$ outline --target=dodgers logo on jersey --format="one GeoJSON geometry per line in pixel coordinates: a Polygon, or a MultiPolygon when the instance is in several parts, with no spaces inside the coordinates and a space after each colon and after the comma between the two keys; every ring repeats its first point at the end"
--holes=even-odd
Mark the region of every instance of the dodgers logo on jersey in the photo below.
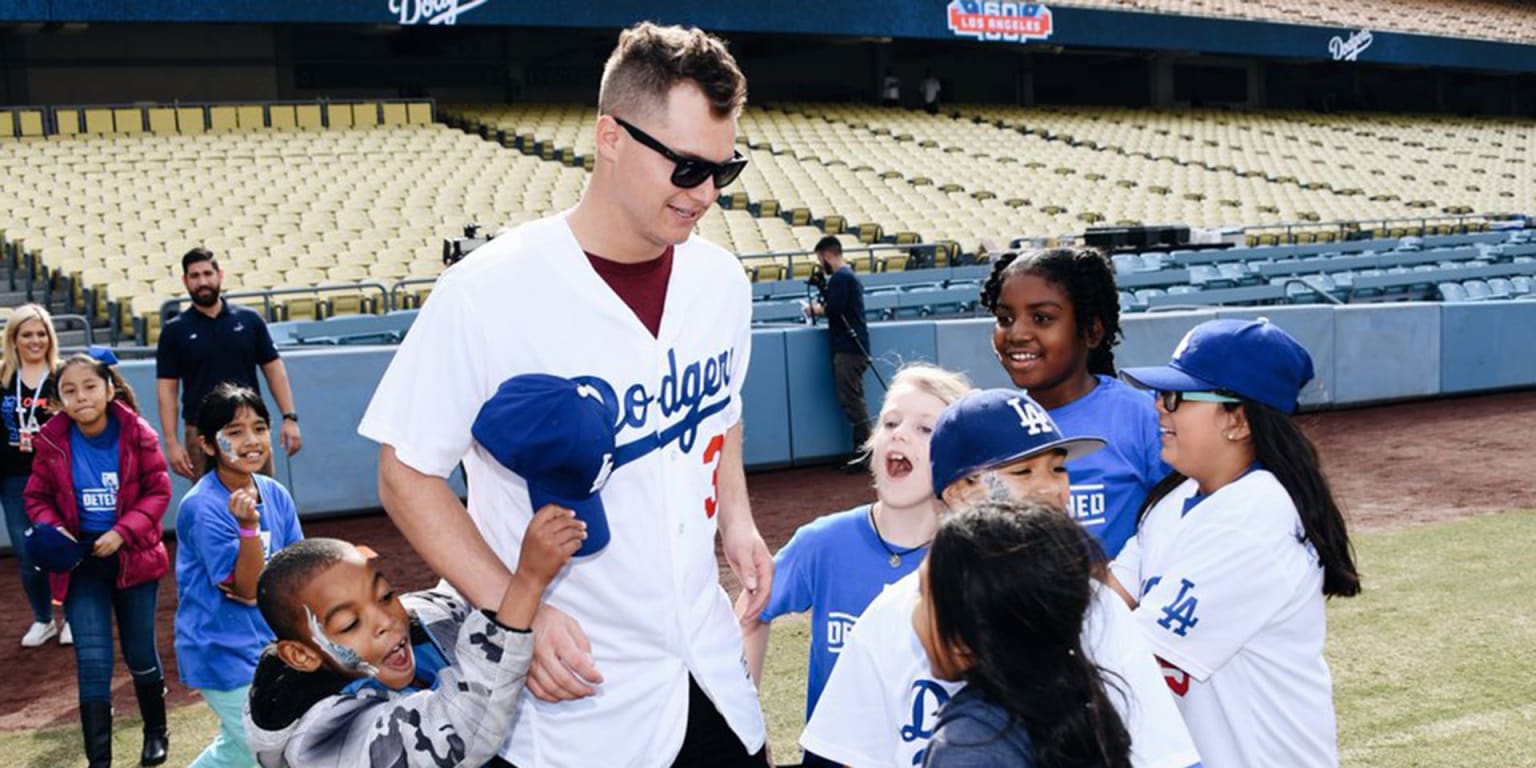
{"type": "Polygon", "coordinates": [[[734,348],[727,348],[714,355],[679,366],[675,349],[667,350],[668,369],[653,393],[644,383],[632,384],[619,396],[614,386],[604,379],[593,376],[571,376],[582,396],[601,399],[619,414],[619,421],[613,427],[616,438],[625,429],[641,430],[640,436],[617,446],[611,467],[615,469],[675,442],[684,453],[691,453],[697,440],[699,426],[709,417],[728,407],[734,348]],[[651,421],[653,403],[664,421],[676,419],[661,429],[646,430],[651,421]]]}
{"type": "Polygon", "coordinates": [[[839,654],[849,634],[855,625],[859,617],[848,613],[832,611],[828,613],[826,624],[826,649],[833,654],[839,654]]]}
{"type": "Polygon", "coordinates": [[[1004,0],[952,0],[946,9],[948,27],[955,35],[987,41],[1022,42],[1045,40],[1051,37],[1054,30],[1052,12],[1045,4],[1029,2],[1011,2],[1004,0]]]}
{"type": "Polygon", "coordinates": [[[927,742],[932,739],[935,731],[937,712],[949,701],[950,695],[943,686],[933,680],[919,679],[912,684],[913,694],[910,721],[899,730],[902,741],[907,743],[922,742],[922,747],[913,756],[911,765],[922,765],[925,756],[927,742]]]}
{"type": "Polygon", "coordinates": [[[1158,625],[1181,637],[1186,636],[1189,629],[1195,627],[1200,621],[1195,615],[1198,605],[1198,598],[1190,594],[1196,585],[1186,579],[1181,579],[1179,592],[1175,598],[1160,609],[1164,617],[1157,621],[1158,625]]]}

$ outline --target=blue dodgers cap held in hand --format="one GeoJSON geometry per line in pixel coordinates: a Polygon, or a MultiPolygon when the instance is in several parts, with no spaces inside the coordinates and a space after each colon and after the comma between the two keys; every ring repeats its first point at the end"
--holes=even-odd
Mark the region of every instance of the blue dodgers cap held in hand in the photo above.
{"type": "Polygon", "coordinates": [[[1105,445],[1105,441],[1096,437],[1065,438],[1046,410],[1020,389],[991,389],[971,393],[949,405],[941,414],[935,425],[930,444],[934,496],[940,497],[951,484],[979,471],[1026,459],[1051,450],[1063,450],[1069,460],[1091,453],[1105,445]]]}
{"type": "Polygon", "coordinates": [[[612,472],[615,453],[614,428],[619,416],[615,404],[606,400],[597,388],[571,379],[543,374],[526,374],[507,379],[481,408],[472,426],[473,437],[501,464],[527,482],[533,513],[549,503],[572,509],[587,526],[587,537],[575,554],[580,557],[598,552],[609,542],[609,529],[600,493],[612,472]]]}
{"type": "Polygon", "coordinates": [[[1124,369],[1122,376],[1139,386],[1161,391],[1206,391],[1223,390],[1287,413],[1296,412],[1300,390],[1314,377],[1313,363],[1306,349],[1286,332],[1263,317],[1255,321],[1234,319],[1216,319],[1199,324],[1189,331],[1175,350],[1171,362],[1163,366],[1124,369]]]}
{"type": "Polygon", "coordinates": [[[74,538],[54,526],[38,524],[33,526],[27,530],[24,545],[36,569],[48,573],[67,573],[73,570],[83,559],[86,553],[85,547],[74,538]]]}

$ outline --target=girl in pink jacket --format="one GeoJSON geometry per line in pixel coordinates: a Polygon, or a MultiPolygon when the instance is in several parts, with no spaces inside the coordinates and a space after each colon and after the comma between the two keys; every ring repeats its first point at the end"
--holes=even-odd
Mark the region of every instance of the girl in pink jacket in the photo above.
{"type": "Polygon", "coordinates": [[[34,526],[54,526],[81,544],[83,557],[70,574],[64,610],[74,632],[81,717],[86,752],[90,766],[111,766],[111,727],[110,684],[113,670],[112,617],[116,615],[124,658],[131,673],[144,722],[142,765],[160,765],[167,757],[163,670],[156,644],[155,618],[159,579],[169,571],[168,554],[162,540],[162,519],[171,498],[171,484],[156,431],[118,397],[125,386],[108,366],[86,355],[75,355],[59,369],[57,395],[62,411],[47,422],[38,434],[33,472],[25,491],[25,509],[34,526]]]}

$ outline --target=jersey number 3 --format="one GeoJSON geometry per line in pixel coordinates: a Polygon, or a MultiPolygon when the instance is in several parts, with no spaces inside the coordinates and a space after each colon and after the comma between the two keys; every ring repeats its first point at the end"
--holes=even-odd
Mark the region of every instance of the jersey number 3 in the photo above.
{"type": "Polygon", "coordinates": [[[717,511],[718,505],[718,478],[719,464],[724,443],[725,435],[720,434],[713,437],[707,445],[702,455],[702,459],[705,464],[714,463],[711,479],[711,491],[704,503],[706,518],[713,518],[717,511]]]}

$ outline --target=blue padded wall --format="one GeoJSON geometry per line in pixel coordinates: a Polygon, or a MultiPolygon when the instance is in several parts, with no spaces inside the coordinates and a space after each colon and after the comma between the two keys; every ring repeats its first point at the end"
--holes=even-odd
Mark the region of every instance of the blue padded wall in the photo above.
{"type": "Polygon", "coordinates": [[[1511,301],[1489,303],[1441,304],[1441,324],[1442,352],[1439,365],[1441,393],[1459,393],[1536,384],[1536,344],[1532,343],[1532,330],[1536,328],[1536,301],[1511,301]]]}
{"type": "Polygon", "coordinates": [[[1440,304],[1402,304],[1348,305],[1335,308],[1335,364],[1336,384],[1333,405],[1352,404],[1439,394],[1440,383],[1441,339],[1440,304]]]}
{"type": "Polygon", "coordinates": [[[761,330],[753,333],[751,355],[747,377],[742,386],[744,461],[747,466],[762,467],[782,466],[791,463],[791,425],[785,335],[783,330],[761,330]]]}

